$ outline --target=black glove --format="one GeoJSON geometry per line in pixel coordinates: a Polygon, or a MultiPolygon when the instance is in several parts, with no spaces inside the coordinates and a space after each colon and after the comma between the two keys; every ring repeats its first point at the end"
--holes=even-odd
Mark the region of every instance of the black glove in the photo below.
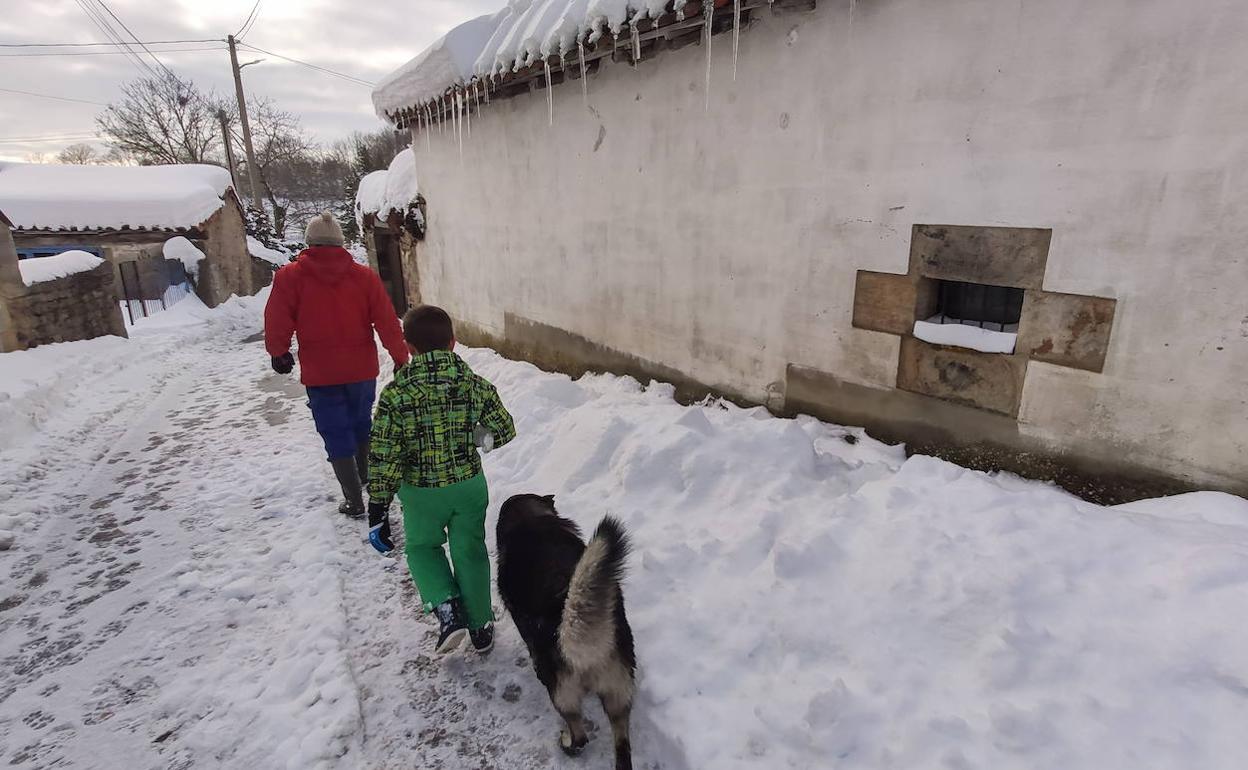
{"type": "Polygon", "coordinates": [[[292,353],[288,352],[282,356],[271,358],[271,364],[274,371],[280,374],[288,374],[292,372],[295,364],[295,360],[292,353]]]}
{"type": "Polygon", "coordinates": [[[369,501],[368,507],[369,539],[370,543],[379,553],[386,554],[395,549],[392,537],[388,513],[388,505],[369,501]]]}

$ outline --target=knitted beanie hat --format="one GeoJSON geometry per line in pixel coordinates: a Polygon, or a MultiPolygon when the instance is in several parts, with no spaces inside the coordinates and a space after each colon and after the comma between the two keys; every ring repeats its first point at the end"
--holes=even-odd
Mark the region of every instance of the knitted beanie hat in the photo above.
{"type": "Polygon", "coordinates": [[[305,236],[305,241],[308,246],[343,246],[345,240],[341,227],[331,212],[327,210],[312,218],[307,225],[305,236]]]}

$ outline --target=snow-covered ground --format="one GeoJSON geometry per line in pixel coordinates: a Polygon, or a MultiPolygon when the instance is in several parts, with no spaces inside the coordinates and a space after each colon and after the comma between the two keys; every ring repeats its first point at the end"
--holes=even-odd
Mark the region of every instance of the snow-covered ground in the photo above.
{"type": "MultiPolygon", "coordinates": [[[[681,407],[667,387],[600,375],[575,382],[484,351],[468,351],[470,364],[496,383],[516,417],[521,438],[486,458],[495,506],[516,491],[555,493],[561,509],[588,528],[607,512],[623,517],[637,542],[626,596],[643,666],[634,740],[639,768],[985,768],[1239,770],[1248,759],[1248,502],[1212,492],[1109,509],[1081,502],[1054,488],[1004,475],[984,475],[876,443],[860,431],[720,404],[681,407]]],[[[131,340],[105,339],[0,356],[0,530],[13,540],[0,558],[0,763],[27,768],[609,768],[606,721],[591,707],[596,737],[585,757],[566,760],[555,747],[557,721],[507,620],[492,657],[430,658],[431,635],[401,557],[379,557],[364,543],[364,525],[337,516],[331,480],[297,382],[272,373],[257,337],[262,297],[233,301],[212,312],[188,302],[138,325],[131,340]]]]}

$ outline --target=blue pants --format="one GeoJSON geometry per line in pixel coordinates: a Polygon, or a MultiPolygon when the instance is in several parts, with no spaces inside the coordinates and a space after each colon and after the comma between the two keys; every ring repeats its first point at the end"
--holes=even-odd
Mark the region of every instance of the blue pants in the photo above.
{"type": "Polygon", "coordinates": [[[355,456],[359,445],[368,440],[372,422],[372,412],[376,391],[376,379],[340,385],[307,387],[308,404],[312,412],[317,431],[323,439],[329,461],[355,456]]]}

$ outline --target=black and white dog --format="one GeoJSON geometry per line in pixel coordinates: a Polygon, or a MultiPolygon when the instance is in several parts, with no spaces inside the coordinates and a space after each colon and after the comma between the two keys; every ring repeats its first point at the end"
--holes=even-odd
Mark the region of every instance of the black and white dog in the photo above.
{"type": "Polygon", "coordinates": [[[630,545],[621,524],[613,517],[605,517],[586,546],[576,523],[557,515],[553,496],[516,495],[502,505],[497,526],[498,582],[501,596],[528,649],[537,675],[566,724],[559,740],[565,753],[577,755],[588,741],[580,708],[585,695],[597,694],[610,720],[614,741],[616,770],[632,770],[629,722],[635,687],[635,655],[632,633],[626,617],[620,585],[630,545]]]}

